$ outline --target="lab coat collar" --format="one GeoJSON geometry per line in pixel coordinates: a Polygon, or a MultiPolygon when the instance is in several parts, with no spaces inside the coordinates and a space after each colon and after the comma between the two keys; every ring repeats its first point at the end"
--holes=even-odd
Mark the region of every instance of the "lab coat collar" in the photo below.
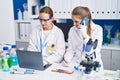
{"type": "Polygon", "coordinates": [[[56,27],[53,23],[53,27],[51,31],[50,32],[50,33],[44,42],[47,42],[51,40],[52,38],[53,40],[52,36],[53,38],[55,34],[56,29],[55,31],[56,27]]]}
{"type": "MultiPolygon", "coordinates": [[[[53,33],[56,31],[54,30],[56,26],[53,24],[52,23],[53,27],[51,30],[52,34],[53,33]]],[[[39,28],[40,32],[42,30],[43,32],[43,29],[41,25],[38,26],[41,26],[39,28]]]]}
{"type": "Polygon", "coordinates": [[[53,27],[51,33],[55,33],[55,27],[56,27],[53,23],[53,27]]]}
{"type": "Polygon", "coordinates": [[[96,27],[96,24],[92,22],[91,23],[91,28],[93,31],[96,27]]]}
{"type": "Polygon", "coordinates": [[[75,26],[73,26],[76,31],[80,29],[75,26]]]}

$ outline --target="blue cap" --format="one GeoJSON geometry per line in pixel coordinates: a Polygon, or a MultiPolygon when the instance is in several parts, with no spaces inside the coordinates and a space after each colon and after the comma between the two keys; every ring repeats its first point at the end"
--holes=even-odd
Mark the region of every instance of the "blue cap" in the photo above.
{"type": "Polygon", "coordinates": [[[74,70],[78,71],[79,70],[78,66],[74,66],[74,70]]]}
{"type": "Polygon", "coordinates": [[[3,47],[3,50],[8,50],[8,47],[3,47]]]}
{"type": "Polygon", "coordinates": [[[78,70],[81,72],[83,72],[83,69],[81,68],[78,70]]]}
{"type": "Polygon", "coordinates": [[[10,47],[15,48],[16,48],[16,45],[13,45],[10,47]]]}

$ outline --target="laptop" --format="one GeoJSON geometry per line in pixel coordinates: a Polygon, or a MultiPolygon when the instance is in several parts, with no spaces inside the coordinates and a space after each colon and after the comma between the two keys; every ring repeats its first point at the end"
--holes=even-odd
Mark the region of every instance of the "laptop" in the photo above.
{"type": "Polygon", "coordinates": [[[43,71],[44,70],[48,68],[51,64],[48,64],[44,65],[43,62],[42,53],[40,52],[28,51],[20,50],[16,50],[17,55],[18,59],[19,67],[24,68],[32,69],[39,70],[43,71]]]}

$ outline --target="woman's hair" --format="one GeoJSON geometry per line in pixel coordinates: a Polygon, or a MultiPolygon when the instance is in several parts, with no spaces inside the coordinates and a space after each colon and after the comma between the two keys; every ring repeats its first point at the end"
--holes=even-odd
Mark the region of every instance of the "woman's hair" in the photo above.
{"type": "Polygon", "coordinates": [[[42,8],[39,12],[40,13],[46,13],[50,15],[50,18],[54,17],[53,16],[53,11],[50,7],[46,6],[42,8]]]}
{"type": "Polygon", "coordinates": [[[91,21],[92,19],[90,11],[88,7],[85,7],[79,6],[75,8],[74,8],[72,12],[72,15],[77,15],[81,17],[79,18],[85,19],[83,18],[88,17],[89,19],[88,27],[87,32],[88,35],[91,36],[91,21]]]}

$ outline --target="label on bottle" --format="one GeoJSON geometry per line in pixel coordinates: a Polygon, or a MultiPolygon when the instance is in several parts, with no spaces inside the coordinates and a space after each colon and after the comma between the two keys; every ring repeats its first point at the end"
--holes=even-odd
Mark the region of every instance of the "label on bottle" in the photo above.
{"type": "Polygon", "coordinates": [[[1,62],[2,64],[2,71],[4,72],[8,72],[9,71],[9,67],[7,62],[7,58],[2,58],[1,62]]]}
{"type": "Polygon", "coordinates": [[[18,60],[16,55],[12,55],[11,57],[12,61],[12,66],[14,66],[18,65],[18,60]]]}

